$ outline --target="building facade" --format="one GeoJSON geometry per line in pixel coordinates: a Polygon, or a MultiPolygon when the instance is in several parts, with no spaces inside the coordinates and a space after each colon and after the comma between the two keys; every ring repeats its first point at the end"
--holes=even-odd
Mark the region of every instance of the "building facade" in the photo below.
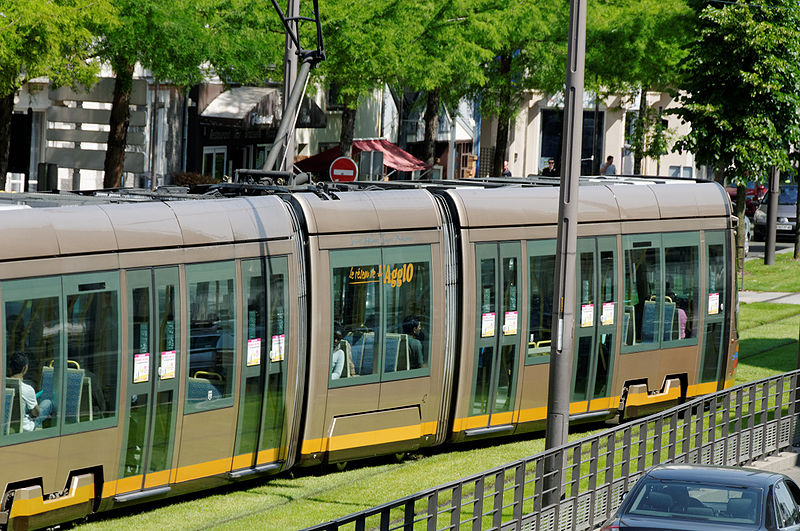
{"type": "MultiPolygon", "coordinates": [[[[146,72],[137,69],[131,100],[131,116],[126,153],[124,186],[147,186],[172,183],[179,172],[203,174],[217,178],[230,177],[239,168],[261,168],[272,145],[283,113],[280,87],[228,87],[216,80],[194,87],[186,94],[174,86],[156,83],[146,72]]],[[[12,152],[6,190],[37,190],[44,175],[56,176],[46,184],[59,189],[97,189],[103,187],[103,169],[114,80],[108,73],[87,91],[50,87],[46,79],[29,82],[16,97],[12,129],[12,152]]],[[[440,108],[432,170],[391,178],[463,178],[489,176],[496,143],[497,119],[480,115],[478,104],[464,100],[456,111],[440,108]]],[[[506,158],[513,176],[524,177],[538,175],[552,157],[560,164],[563,105],[560,95],[525,94],[509,130],[506,158]]],[[[630,144],[631,128],[639,107],[638,97],[597,100],[590,94],[584,99],[582,174],[594,174],[607,156],[613,155],[618,174],[632,174],[634,166],[630,144]]],[[[400,115],[397,97],[386,87],[372,92],[359,106],[356,115],[354,139],[385,139],[421,158],[424,134],[423,110],[425,94],[404,93],[404,116],[400,115]]],[[[342,110],[333,92],[319,86],[312,87],[302,106],[295,135],[296,161],[319,153],[339,144],[342,110]]],[[[704,168],[696,166],[692,153],[668,153],[657,160],[644,159],[641,174],[694,178],[707,176],[704,168]]],[[[647,106],[660,112],[673,141],[690,129],[667,112],[678,104],[665,93],[647,93],[647,106]]]]}

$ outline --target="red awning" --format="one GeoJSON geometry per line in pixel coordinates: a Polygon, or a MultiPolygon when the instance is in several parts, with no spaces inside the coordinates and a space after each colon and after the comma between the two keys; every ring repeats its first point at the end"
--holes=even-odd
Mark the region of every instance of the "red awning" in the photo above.
{"type": "MultiPolygon", "coordinates": [[[[381,151],[384,155],[384,166],[400,171],[411,171],[428,169],[429,166],[409,153],[388,141],[383,139],[373,140],[354,140],[353,145],[353,152],[354,156],[362,151],[381,151]]],[[[327,172],[331,164],[339,155],[339,148],[335,147],[296,163],[297,167],[306,172],[327,172]]]]}

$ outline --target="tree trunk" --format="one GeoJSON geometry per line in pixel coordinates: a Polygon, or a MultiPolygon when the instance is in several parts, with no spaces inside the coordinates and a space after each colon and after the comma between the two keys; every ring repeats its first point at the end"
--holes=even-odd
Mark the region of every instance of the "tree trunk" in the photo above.
{"type": "Polygon", "coordinates": [[[737,272],[743,271],[745,252],[744,253],[745,239],[745,233],[746,229],[745,222],[746,192],[746,182],[739,182],[737,185],[737,195],[734,207],[735,212],[738,222],[736,234],[737,262],[736,268],[737,272]]]}
{"type": "Polygon", "coordinates": [[[501,92],[502,101],[500,106],[501,110],[498,115],[498,125],[492,171],[492,176],[501,176],[508,146],[508,135],[510,126],[510,122],[513,111],[511,108],[513,96],[513,91],[512,82],[510,74],[512,57],[510,53],[505,53],[500,56],[500,76],[503,81],[501,92]]]}
{"type": "Polygon", "coordinates": [[[15,94],[13,91],[12,93],[0,98],[0,191],[5,190],[7,173],[10,154],[11,124],[15,94]]]}
{"type": "Polygon", "coordinates": [[[340,151],[340,156],[352,157],[352,149],[354,136],[354,132],[357,102],[347,97],[344,102],[344,109],[342,113],[340,139],[339,147],[340,151]]]}
{"type": "Polygon", "coordinates": [[[404,124],[405,118],[405,89],[403,86],[398,93],[398,91],[390,86],[389,90],[397,110],[398,115],[397,120],[398,120],[397,139],[397,145],[402,149],[406,150],[406,137],[404,124]]]}
{"type": "Polygon", "coordinates": [[[127,140],[127,135],[130,119],[130,100],[132,88],[134,65],[122,60],[113,65],[116,76],[109,123],[110,129],[108,137],[106,155],[104,163],[104,179],[103,184],[104,188],[116,188],[121,186],[127,140]]]}
{"type": "MultiPolygon", "coordinates": [[[[440,93],[438,88],[428,92],[426,108],[424,115],[425,131],[423,149],[423,160],[431,166],[435,165],[435,148],[436,136],[438,129],[438,121],[440,101],[440,93]]],[[[450,164],[452,161],[448,161],[450,164]]]]}
{"type": "Polygon", "coordinates": [[[633,175],[641,175],[641,170],[643,155],[645,148],[645,141],[647,124],[646,120],[647,106],[647,98],[646,100],[647,91],[644,85],[641,89],[639,110],[634,133],[634,154],[633,175]]]}

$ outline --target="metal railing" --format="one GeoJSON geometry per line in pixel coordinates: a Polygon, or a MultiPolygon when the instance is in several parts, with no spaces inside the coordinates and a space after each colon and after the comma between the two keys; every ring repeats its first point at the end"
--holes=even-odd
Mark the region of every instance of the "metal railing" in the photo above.
{"type": "Polygon", "coordinates": [[[579,531],[597,528],[617,509],[623,496],[648,467],[662,463],[693,463],[734,466],[747,464],[790,448],[800,439],[798,426],[800,371],[794,371],[736,387],[692,400],[666,411],[607,430],[602,433],[453,482],[430,489],[322,524],[309,529],[329,530],[352,529],[359,531],[367,529],[393,530],[506,529],[553,531],[579,531]],[[554,498],[544,485],[560,485],[560,503],[545,507],[544,500],[554,498]]]}

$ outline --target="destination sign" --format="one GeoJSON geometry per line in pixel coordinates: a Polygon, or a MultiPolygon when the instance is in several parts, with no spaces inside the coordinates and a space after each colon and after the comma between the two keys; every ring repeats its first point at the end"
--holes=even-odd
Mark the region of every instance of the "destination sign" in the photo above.
{"type": "Polygon", "coordinates": [[[373,283],[382,282],[392,287],[399,287],[404,284],[412,281],[414,274],[414,266],[411,262],[401,265],[391,265],[371,267],[354,266],[350,268],[348,278],[352,284],[373,283]]]}

